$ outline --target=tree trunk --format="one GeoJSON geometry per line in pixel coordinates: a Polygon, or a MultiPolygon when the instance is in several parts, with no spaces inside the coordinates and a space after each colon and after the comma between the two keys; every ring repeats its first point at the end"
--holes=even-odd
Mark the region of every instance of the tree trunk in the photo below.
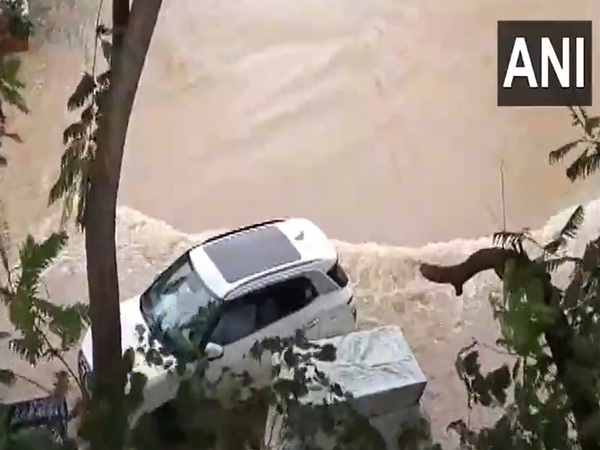
{"type": "Polygon", "coordinates": [[[94,404],[102,415],[92,435],[92,449],[97,450],[120,450],[124,445],[126,418],[124,399],[125,376],[122,358],[118,274],[115,237],[116,223],[116,207],[124,147],[132,108],[147,53],[163,0],[134,0],[130,13],[128,0],[113,0],[113,14],[115,33],[111,61],[110,86],[101,115],[98,133],[98,145],[92,169],[92,181],[86,204],[85,221],[85,235],[88,281],[92,330],[94,370],[94,404]]]}
{"type": "MultiPolygon", "coordinates": [[[[544,336],[550,350],[552,359],[557,369],[557,378],[564,388],[569,399],[575,422],[580,446],[582,450],[600,450],[600,442],[598,438],[598,423],[600,407],[595,399],[587,393],[585,387],[581,385],[576,375],[578,364],[573,350],[574,332],[562,310],[558,310],[558,319],[544,331],[544,336]]],[[[474,276],[483,271],[494,269],[499,278],[503,278],[505,264],[508,260],[517,258],[528,264],[534,264],[527,257],[514,251],[501,248],[489,248],[476,251],[462,263],[450,266],[443,266],[424,264],[420,267],[421,274],[430,281],[438,283],[449,284],[453,286],[457,295],[462,295],[463,285],[474,276]]],[[[548,305],[552,305],[552,299],[556,289],[551,283],[550,277],[548,276],[542,280],[544,284],[544,302],[548,305]]]]}

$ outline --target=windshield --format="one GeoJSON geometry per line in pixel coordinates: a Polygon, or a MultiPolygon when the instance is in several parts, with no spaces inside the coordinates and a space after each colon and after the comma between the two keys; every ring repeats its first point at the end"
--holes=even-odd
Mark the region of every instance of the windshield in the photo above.
{"type": "Polygon", "coordinates": [[[210,314],[218,304],[218,300],[205,284],[191,264],[188,253],[186,253],[159,276],[141,298],[141,309],[149,327],[165,347],[173,354],[192,352],[199,349],[200,344],[207,330],[210,314]]]}

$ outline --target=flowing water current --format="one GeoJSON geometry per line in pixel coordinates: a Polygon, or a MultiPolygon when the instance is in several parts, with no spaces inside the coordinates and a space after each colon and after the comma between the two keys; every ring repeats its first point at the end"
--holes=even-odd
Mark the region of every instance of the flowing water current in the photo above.
{"type": "MultiPolygon", "coordinates": [[[[546,154],[576,136],[566,108],[497,108],[496,103],[496,21],[503,19],[599,19],[600,3],[592,0],[560,1],[524,0],[299,0],[165,0],[136,100],[127,143],[120,194],[119,231],[120,282],[124,298],[142,290],[156,272],[198,238],[199,231],[221,229],[278,216],[305,216],[317,222],[336,243],[357,290],[361,327],[395,324],[403,329],[429,380],[424,402],[437,434],[451,444],[442,430],[448,422],[466,413],[466,398],[454,370],[455,353],[473,337],[492,345],[497,334],[486,302],[499,288],[493,274],[483,274],[468,284],[463,297],[455,297],[450,288],[427,283],[417,272],[420,261],[454,263],[490,242],[485,236],[503,227],[540,229],[539,236],[549,236],[568,215],[567,209],[548,222],[548,218],[569,205],[598,198],[595,180],[571,185],[564,173],[565,167],[548,166],[546,154]]],[[[21,134],[24,144],[8,144],[9,166],[0,181],[3,192],[8,193],[7,212],[16,240],[26,232],[47,233],[56,222],[56,210],[47,208],[47,192],[56,175],[62,148],[62,131],[74,118],[64,107],[83,70],[91,70],[96,1],[30,2],[40,31],[24,61],[25,96],[33,113],[11,116],[9,125],[21,134]]],[[[83,250],[78,236],[46,277],[51,296],[66,302],[86,299],[83,250]]],[[[581,251],[586,238],[595,237],[600,226],[600,204],[591,202],[585,227],[573,250],[581,251]]],[[[33,369],[2,352],[30,377],[48,384],[54,365],[33,369]]],[[[30,395],[31,387],[21,383],[6,394],[9,398],[30,395]]],[[[600,46],[595,46],[594,63],[600,68],[600,46]]],[[[485,357],[496,363],[499,357],[491,352],[485,357]]]]}

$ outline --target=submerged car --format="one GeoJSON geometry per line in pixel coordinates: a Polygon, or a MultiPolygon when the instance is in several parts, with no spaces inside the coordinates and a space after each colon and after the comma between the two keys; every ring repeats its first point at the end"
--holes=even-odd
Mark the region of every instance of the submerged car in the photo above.
{"type": "MultiPolygon", "coordinates": [[[[139,331],[148,333],[156,338],[163,354],[173,362],[180,356],[200,348],[209,362],[205,377],[217,379],[224,367],[237,372],[247,371],[258,385],[270,378],[270,366],[252,360],[247,355],[254,343],[269,337],[289,337],[303,330],[308,339],[321,339],[347,334],[355,329],[356,315],[352,289],[346,274],[340,265],[334,245],[318,227],[306,218],[288,218],[255,224],[214,237],[188,250],[158,276],[144,293],[121,303],[122,349],[137,348],[139,331]],[[209,311],[201,321],[199,311],[209,311]]],[[[153,411],[174,399],[183,377],[171,375],[163,365],[151,365],[141,357],[134,369],[147,377],[143,403],[131,419],[133,425],[144,413],[153,411]]],[[[78,358],[79,374],[83,385],[88,389],[93,366],[91,329],[84,336],[78,358]]],[[[187,364],[192,368],[198,361],[187,364]]],[[[193,371],[187,370],[183,378],[193,371]]]]}

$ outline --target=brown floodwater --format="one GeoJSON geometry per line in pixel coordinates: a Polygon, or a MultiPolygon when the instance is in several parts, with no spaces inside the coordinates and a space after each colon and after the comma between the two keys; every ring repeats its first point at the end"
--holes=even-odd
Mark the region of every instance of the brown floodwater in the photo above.
{"type": "MultiPolygon", "coordinates": [[[[123,172],[120,202],[189,232],[231,226],[276,216],[301,215],[315,220],[332,236],[349,241],[375,241],[398,245],[412,245],[487,234],[503,226],[515,228],[540,226],[549,215],[578,198],[594,196],[593,183],[573,185],[564,176],[564,167],[548,167],[547,154],[575,135],[566,108],[501,108],[496,106],[496,21],[502,19],[598,19],[600,1],[486,0],[304,0],[298,3],[279,0],[165,0],[147,62],[130,127],[123,172]],[[504,214],[502,206],[501,171],[504,178],[504,214]]],[[[25,76],[32,115],[15,117],[12,126],[22,134],[25,144],[8,146],[13,165],[2,182],[13,200],[9,206],[13,224],[20,230],[47,214],[45,206],[48,188],[55,176],[62,147],[61,131],[71,119],[65,111],[66,100],[82,70],[91,68],[91,36],[95,2],[64,3],[44,13],[45,21],[34,51],[26,56],[25,76]]],[[[599,68],[600,46],[595,46],[594,61],[599,68]]]]}
{"type": "MultiPolygon", "coordinates": [[[[504,219],[509,228],[540,227],[554,213],[574,201],[597,197],[597,182],[570,184],[562,167],[548,167],[547,154],[576,135],[566,108],[497,108],[496,103],[496,21],[503,19],[598,19],[600,11],[598,0],[555,1],[539,0],[301,0],[165,0],[135,105],[125,157],[119,202],[144,214],[126,209],[119,221],[119,266],[123,299],[140,292],[157,271],[194,240],[167,227],[164,221],[189,234],[282,215],[300,215],[313,219],[335,239],[356,288],[361,326],[396,325],[402,328],[430,382],[423,401],[437,435],[448,439],[443,430],[450,421],[467,414],[464,390],[454,371],[454,355],[474,337],[492,345],[497,336],[486,299],[499,288],[493,274],[478,276],[458,299],[450,288],[427,283],[417,272],[422,261],[452,264],[489,241],[464,241],[414,248],[351,244],[369,241],[416,247],[428,242],[482,236],[503,227],[504,219]],[[504,172],[505,219],[503,213],[500,171],[504,172]]],[[[55,178],[62,149],[61,132],[74,117],[66,112],[66,101],[84,69],[90,70],[95,2],[66,0],[49,5],[41,0],[30,0],[34,9],[45,18],[33,49],[25,58],[26,96],[33,114],[11,116],[10,127],[22,135],[24,144],[7,143],[10,165],[0,180],[14,234],[38,230],[38,225],[50,212],[46,207],[48,190],[55,178]]],[[[48,285],[54,301],[69,302],[86,298],[85,261],[79,237],[75,239],[48,276],[48,285]]],[[[0,353],[10,365],[48,386],[56,366],[49,364],[32,369],[4,347],[0,353]]],[[[580,245],[600,231],[597,201],[580,245]]],[[[39,395],[28,384],[10,391],[12,397],[39,395]]],[[[599,67],[600,45],[595,45],[594,64],[599,67]]]]}

